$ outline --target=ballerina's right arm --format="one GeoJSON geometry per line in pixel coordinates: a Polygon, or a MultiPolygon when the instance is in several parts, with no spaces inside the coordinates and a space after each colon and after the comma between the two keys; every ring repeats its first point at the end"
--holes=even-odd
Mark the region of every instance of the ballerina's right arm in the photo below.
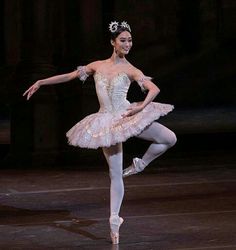
{"type": "Polygon", "coordinates": [[[58,75],[37,81],[32,85],[24,92],[23,96],[27,95],[27,100],[29,100],[32,95],[42,86],[44,85],[48,85],[57,84],[70,81],[76,78],[78,78],[82,81],[84,82],[87,78],[90,75],[94,73],[93,63],[90,64],[86,66],[80,66],[76,68],[78,69],[74,71],[69,73],[58,75]]]}

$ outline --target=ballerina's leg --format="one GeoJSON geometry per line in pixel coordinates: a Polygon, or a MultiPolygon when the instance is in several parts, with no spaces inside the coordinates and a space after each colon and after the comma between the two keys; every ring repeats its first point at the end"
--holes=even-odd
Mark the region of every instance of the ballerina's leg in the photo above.
{"type": "Polygon", "coordinates": [[[149,126],[140,134],[136,137],[146,140],[151,141],[152,143],[144,154],[142,158],[143,163],[147,166],[148,165],[154,160],[167,151],[170,147],[174,146],[177,140],[175,133],[166,127],[161,124],[157,122],[154,122],[149,126]]]}
{"type": "Polygon", "coordinates": [[[119,228],[123,221],[123,220],[119,215],[120,209],[122,202],[124,194],[124,187],[122,174],[123,166],[123,158],[122,143],[120,143],[115,145],[108,148],[103,148],[103,152],[109,166],[110,184],[110,219],[111,237],[113,244],[115,244],[119,243],[119,228]]]}
{"type": "Polygon", "coordinates": [[[141,159],[139,158],[134,158],[133,160],[133,164],[127,168],[123,170],[123,177],[127,177],[131,175],[135,174],[144,170],[144,168],[148,165],[154,160],[164,153],[164,152],[175,144],[177,140],[175,135],[174,132],[157,122],[153,122],[153,123],[140,133],[137,137],[141,139],[147,140],[152,142],[151,144],[141,159]]]}

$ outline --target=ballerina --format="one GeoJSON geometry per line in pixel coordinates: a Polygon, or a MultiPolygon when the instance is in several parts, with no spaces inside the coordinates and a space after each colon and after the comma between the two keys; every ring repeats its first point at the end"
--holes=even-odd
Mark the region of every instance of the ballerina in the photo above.
{"type": "Polygon", "coordinates": [[[162,154],[176,143],[176,136],[171,130],[155,121],[161,116],[163,116],[174,109],[173,105],[153,102],[154,98],[159,94],[160,90],[152,81],[151,77],[146,76],[126,59],[126,56],[129,52],[132,46],[131,28],[127,22],[118,22],[114,21],[109,24],[109,29],[111,36],[111,43],[113,50],[111,57],[107,59],[96,61],[84,66],[80,66],[75,70],[69,73],[58,75],[37,81],[23,94],[29,100],[34,93],[41,87],[45,85],[56,84],[70,81],[78,77],[83,82],[90,76],[94,77],[96,91],[100,106],[98,112],[87,116],[72,127],[66,134],[68,140],[68,144],[76,147],[98,149],[100,146],[109,166],[110,183],[110,235],[113,244],[119,244],[119,229],[124,220],[119,215],[124,193],[124,189],[123,178],[143,171],[151,162],[162,154]],[[142,158],[134,158],[132,164],[127,168],[123,170],[123,156],[122,143],[129,138],[134,136],[151,142],[150,146],[144,154],[142,158]],[[127,93],[132,81],[137,82],[141,88],[147,92],[143,102],[131,103],[127,100],[127,93]]]}

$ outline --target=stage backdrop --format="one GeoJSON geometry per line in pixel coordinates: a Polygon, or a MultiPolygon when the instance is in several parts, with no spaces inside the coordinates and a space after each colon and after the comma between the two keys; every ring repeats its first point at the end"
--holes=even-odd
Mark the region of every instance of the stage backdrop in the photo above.
{"type": "MultiPolygon", "coordinates": [[[[102,161],[101,152],[74,148],[67,146],[65,134],[68,129],[85,116],[99,109],[92,78],[83,84],[77,79],[68,83],[43,88],[28,102],[22,97],[22,93],[36,80],[57,74],[64,73],[74,70],[78,65],[84,65],[92,61],[109,57],[112,52],[108,31],[108,25],[111,20],[127,21],[132,28],[133,42],[133,48],[128,58],[134,65],[142,70],[145,74],[153,77],[161,92],[156,101],[175,104],[176,111],[162,121],[167,124],[180,135],[186,133],[196,133],[207,128],[199,126],[200,119],[209,119],[207,130],[214,129],[212,121],[218,120],[216,132],[225,129],[235,133],[234,118],[229,115],[233,114],[236,102],[235,93],[235,65],[236,15],[236,1],[222,0],[175,0],[171,1],[155,0],[142,1],[126,0],[107,1],[103,0],[59,0],[55,1],[43,0],[28,1],[18,0],[11,1],[5,0],[0,3],[0,28],[1,32],[0,43],[0,117],[2,133],[2,147],[5,153],[1,155],[2,165],[19,166],[33,165],[52,166],[60,164],[74,164],[94,162],[94,158],[102,161]],[[192,119],[194,114],[198,114],[197,119],[192,119]],[[213,116],[207,116],[209,110],[213,116]]],[[[128,98],[132,101],[140,100],[144,97],[137,84],[133,83],[128,98]]],[[[135,151],[136,143],[128,145],[135,151]]]]}

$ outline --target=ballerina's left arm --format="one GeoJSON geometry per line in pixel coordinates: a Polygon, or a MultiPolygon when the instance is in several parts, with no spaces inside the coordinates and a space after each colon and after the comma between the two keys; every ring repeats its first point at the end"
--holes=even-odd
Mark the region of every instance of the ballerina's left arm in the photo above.
{"type": "Polygon", "coordinates": [[[142,90],[147,91],[148,91],[148,95],[147,93],[146,97],[143,102],[140,102],[139,105],[135,106],[132,107],[128,109],[126,115],[125,113],[124,117],[129,116],[131,116],[139,112],[145,108],[149,103],[153,101],[158,94],[159,94],[160,90],[151,80],[153,78],[145,76],[140,70],[135,70],[135,71],[132,78],[138,83],[142,90]]]}

